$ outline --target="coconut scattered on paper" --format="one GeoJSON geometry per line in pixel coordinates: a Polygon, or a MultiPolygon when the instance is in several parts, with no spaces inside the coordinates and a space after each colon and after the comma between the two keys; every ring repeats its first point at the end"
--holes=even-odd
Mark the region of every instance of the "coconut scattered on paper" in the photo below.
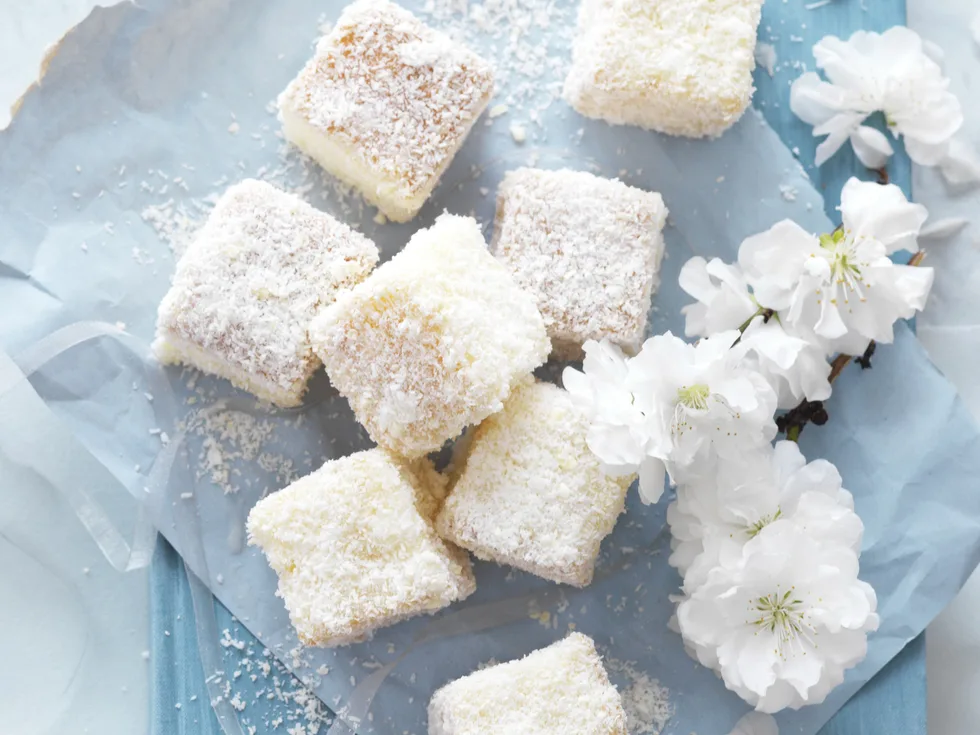
{"type": "Polygon", "coordinates": [[[619,679],[619,687],[627,717],[627,726],[629,735],[660,735],[673,715],[669,690],[647,674],[637,669],[634,663],[620,661],[613,658],[605,657],[605,664],[614,678],[619,679]]]}

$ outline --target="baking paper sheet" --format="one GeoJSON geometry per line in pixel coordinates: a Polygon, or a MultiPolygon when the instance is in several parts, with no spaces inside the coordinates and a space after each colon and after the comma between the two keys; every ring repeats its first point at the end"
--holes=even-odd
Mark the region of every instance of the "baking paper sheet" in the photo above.
{"type": "MultiPolygon", "coordinates": [[[[204,212],[208,195],[245,176],[262,176],[302,191],[317,205],[362,228],[389,256],[444,209],[492,221],[494,187],[506,170],[521,165],[586,167],[662,193],[671,212],[662,282],[651,317],[652,331],[682,330],[677,272],[691,254],[732,258],[740,239],[788,216],[817,233],[832,230],[818,195],[772,130],[753,112],[717,142],[690,142],[583,120],[558,101],[542,112],[538,126],[520,105],[488,125],[480,123],[417,221],[400,226],[376,224],[372,211],[341,195],[294,153],[281,154],[275,117],[268,104],[307,59],[320,24],[339,13],[339,2],[234,0],[156,1],[97,12],[63,42],[0,144],[0,346],[13,355],[63,325],[86,319],[120,323],[145,344],[152,336],[156,305],[166,288],[175,258],[158,231],[181,242],[204,212]],[[514,121],[525,123],[533,138],[518,146],[507,128],[514,121]]],[[[576,591],[489,564],[477,563],[478,591],[469,601],[433,618],[417,619],[382,631],[369,643],[338,650],[298,652],[272,573],[259,552],[243,545],[243,519],[258,496],[281,487],[290,470],[303,475],[327,459],[370,446],[346,405],[320,375],[302,412],[270,413],[217,379],[175,369],[168,372],[182,413],[195,412],[221,398],[274,426],[257,455],[234,466],[228,480],[238,491],[230,495],[193,472],[205,447],[192,429],[185,444],[192,470],[179,458],[166,496],[151,502],[158,526],[233,613],[337,709],[380,668],[396,662],[358,732],[425,733],[425,705],[434,689],[488,661],[514,658],[562,637],[571,626],[592,636],[610,661],[632,663],[668,688],[674,713],[667,732],[725,735],[748,708],[711,673],[691,660],[667,625],[679,579],[667,564],[666,503],[644,508],[631,491],[628,511],[604,546],[595,583],[576,591]]],[[[830,425],[805,431],[801,445],[808,458],[825,457],[837,463],[867,526],[861,574],[878,590],[882,627],[871,639],[869,656],[825,704],[779,715],[780,732],[810,735],[944,607],[976,565],[980,546],[980,437],[962,404],[906,327],[898,328],[895,345],[880,347],[871,373],[849,368],[835,387],[830,425]]],[[[161,424],[161,395],[147,395],[147,372],[111,340],[99,340],[52,361],[31,383],[59,418],[135,497],[145,497],[146,476],[165,439],[176,441],[176,428],[161,424]]],[[[0,427],[0,452],[24,463],[21,435],[39,420],[39,411],[23,410],[0,427]]],[[[71,476],[97,493],[102,486],[85,462],[71,476]]],[[[4,399],[11,402],[30,389],[23,380],[4,399]]],[[[492,57],[508,45],[506,33],[487,53],[492,57]]]]}
{"type": "MultiPolygon", "coordinates": [[[[965,219],[970,223],[954,237],[929,243],[929,264],[935,267],[937,276],[928,308],[918,320],[918,333],[930,356],[956,386],[974,416],[980,416],[980,227],[980,186],[951,190],[936,170],[916,166],[913,170],[913,196],[927,206],[935,219],[965,219]]],[[[980,702],[975,695],[980,688],[980,622],[976,614],[980,600],[980,574],[974,574],[961,593],[927,630],[928,713],[929,731],[935,735],[955,735],[975,731],[980,720],[980,702]]],[[[936,43],[945,53],[944,69],[951,80],[951,90],[963,104],[965,122],[959,137],[980,151],[980,42],[971,31],[980,21],[980,6],[973,0],[947,0],[940,4],[927,0],[908,0],[908,24],[922,36],[936,43]]]]}

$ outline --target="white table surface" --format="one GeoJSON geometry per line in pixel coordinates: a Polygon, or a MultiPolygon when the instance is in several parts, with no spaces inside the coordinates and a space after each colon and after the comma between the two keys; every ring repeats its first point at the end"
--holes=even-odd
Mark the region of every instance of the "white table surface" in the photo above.
{"type": "MultiPolygon", "coordinates": [[[[148,585],[145,571],[119,575],[104,560],[71,511],[58,498],[17,492],[16,487],[5,488],[4,503],[0,508],[0,620],[0,650],[4,651],[4,666],[0,668],[0,732],[16,732],[22,735],[52,735],[65,732],[132,735],[146,732],[148,725],[148,666],[143,656],[148,628],[148,585]],[[60,538],[58,545],[36,542],[31,538],[60,538]]],[[[975,574],[960,595],[927,630],[929,731],[933,735],[970,735],[978,730],[975,699],[980,686],[980,574],[975,574]]],[[[37,77],[37,70],[47,48],[100,3],[93,0],[0,0],[0,129],[9,124],[9,107],[37,77]]],[[[947,349],[942,333],[934,332],[924,340],[937,361],[957,385],[974,414],[980,418],[980,380],[975,370],[954,364],[956,351],[947,349]]]]}

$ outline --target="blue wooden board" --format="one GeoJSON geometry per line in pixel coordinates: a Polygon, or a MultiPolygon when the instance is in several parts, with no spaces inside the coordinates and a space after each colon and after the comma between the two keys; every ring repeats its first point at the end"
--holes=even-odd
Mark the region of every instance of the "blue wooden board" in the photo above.
{"type": "MultiPolygon", "coordinates": [[[[831,34],[845,39],[857,30],[883,31],[893,26],[905,24],[905,0],[836,0],[825,6],[811,10],[805,8],[814,0],[768,0],[760,27],[759,40],[773,45],[777,60],[772,78],[765,70],[757,69],[755,75],[757,90],[753,103],[804,165],[816,187],[824,195],[826,212],[832,220],[839,221],[838,208],[841,188],[850,176],[876,181],[878,175],[863,168],[848,144],[818,170],[813,165],[816,147],[821,140],[812,136],[812,129],[793,115],[789,107],[790,84],[804,71],[815,69],[811,49],[820,38],[831,34]]],[[[915,639],[822,729],[821,735],[884,735],[893,733],[926,734],[926,697],[925,642],[923,634],[915,639]]],[[[889,179],[911,197],[911,163],[900,142],[894,145],[896,152],[887,167],[889,179]]],[[[872,119],[871,123],[883,130],[883,121],[872,119]]]]}
{"type": "MultiPolygon", "coordinates": [[[[762,69],[756,70],[757,91],[754,102],[787,145],[797,153],[818,189],[824,193],[828,215],[835,220],[840,189],[852,174],[870,180],[876,178],[856,161],[848,145],[818,171],[811,166],[817,142],[809,127],[794,117],[789,108],[789,84],[805,69],[813,69],[812,45],[827,33],[845,37],[857,29],[882,30],[905,22],[905,0],[838,0],[810,11],[804,7],[815,0],[769,0],[759,32],[760,41],[773,44],[778,61],[772,78],[762,69]]],[[[199,735],[220,735],[221,731],[210,706],[199,661],[189,588],[183,568],[174,550],[162,541],[154,562],[152,579],[153,703],[153,732],[157,735],[192,733],[199,735]]],[[[825,726],[820,735],[923,735],[926,731],[925,674],[924,640],[922,635],[913,641],[825,726]]],[[[270,683],[262,676],[254,684],[244,675],[235,684],[247,706],[241,715],[242,723],[256,725],[258,734],[271,731],[270,721],[287,710],[255,694],[270,683]]],[[[219,629],[227,629],[261,658],[262,646],[221,605],[216,603],[219,629]]],[[[910,194],[911,166],[900,144],[887,170],[892,180],[910,194]]],[[[242,655],[234,646],[224,649],[228,671],[234,671],[242,655]]],[[[291,723],[285,722],[277,731],[283,732],[291,723]]],[[[726,735],[702,732],[698,735],[726,735]]]]}

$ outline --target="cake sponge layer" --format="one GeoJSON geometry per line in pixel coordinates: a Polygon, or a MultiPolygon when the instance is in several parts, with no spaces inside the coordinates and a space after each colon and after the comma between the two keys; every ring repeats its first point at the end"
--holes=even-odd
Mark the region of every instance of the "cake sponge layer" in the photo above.
{"type": "Polygon", "coordinates": [[[586,443],[589,420],[565,391],[548,383],[534,383],[517,389],[500,412],[489,417],[475,429],[457,481],[436,521],[436,529],[443,537],[473,552],[480,558],[516,567],[560,583],[584,586],[591,581],[600,544],[611,531],[624,507],[625,495],[633,477],[606,477],[586,443]]]}
{"type": "Polygon", "coordinates": [[[431,228],[417,232],[403,250],[361,284],[341,296],[314,321],[309,334],[335,388],[349,400],[356,416],[379,445],[410,458],[436,450],[466,427],[501,409],[512,388],[529,379],[532,370],[544,362],[551,347],[533,297],[520,289],[503,266],[489,254],[477,222],[471,218],[442,215],[431,228]]]}
{"type": "Polygon", "coordinates": [[[754,49],[763,0],[584,0],[580,8],[578,31],[573,46],[573,64],[564,86],[564,98],[581,114],[613,123],[635,125],[670,134],[692,137],[718,136],[738,120],[750,104],[753,89],[754,49]]]}
{"type": "Polygon", "coordinates": [[[422,613],[432,613],[470,595],[476,588],[467,554],[439,539],[431,525],[445,494],[444,480],[425,459],[408,464],[376,449],[329,461],[318,470],[258,502],[249,514],[247,525],[250,543],[260,546],[279,578],[278,595],[282,597],[301,642],[309,645],[338,646],[365,639],[376,629],[422,613]]]}
{"type": "Polygon", "coordinates": [[[534,652],[519,660],[492,666],[450,683],[434,694],[429,705],[429,735],[627,735],[627,720],[620,696],[609,680],[593,641],[583,634],[573,633],[560,642],[534,652]]]}

